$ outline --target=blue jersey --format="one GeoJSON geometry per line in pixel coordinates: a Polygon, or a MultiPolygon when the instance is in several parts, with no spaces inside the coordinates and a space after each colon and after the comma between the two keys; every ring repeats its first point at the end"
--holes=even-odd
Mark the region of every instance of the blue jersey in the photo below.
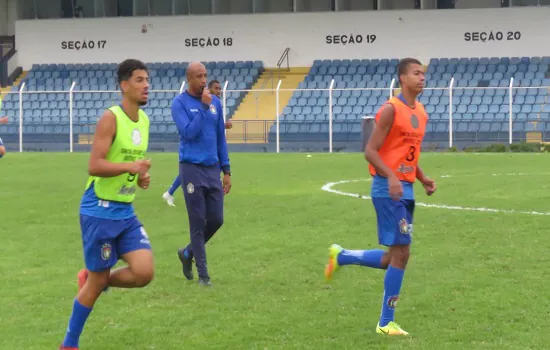
{"type": "Polygon", "coordinates": [[[1,138],[0,139],[0,146],[3,146],[3,142],[1,138]]]}
{"type": "Polygon", "coordinates": [[[97,197],[94,190],[94,184],[92,184],[85,192],[82,198],[80,208],[80,214],[98,218],[116,220],[128,219],[135,216],[134,208],[132,203],[125,203],[102,200],[97,197]]]}
{"type": "Polygon", "coordinates": [[[200,96],[195,96],[191,95],[186,91],[178,96],[173,100],[171,109],[173,119],[177,127],[180,138],[179,157],[179,161],[189,163],[205,166],[212,166],[218,164],[222,170],[229,171],[230,166],[225,135],[225,129],[222,106],[218,97],[212,95],[212,103],[208,106],[202,103],[200,96]]]}
{"type": "MultiPolygon", "coordinates": [[[[390,198],[389,192],[388,179],[379,175],[374,175],[371,190],[371,198],[390,198]]],[[[402,199],[409,200],[414,200],[414,196],[413,183],[401,181],[403,188],[403,194],[402,199]]]]}

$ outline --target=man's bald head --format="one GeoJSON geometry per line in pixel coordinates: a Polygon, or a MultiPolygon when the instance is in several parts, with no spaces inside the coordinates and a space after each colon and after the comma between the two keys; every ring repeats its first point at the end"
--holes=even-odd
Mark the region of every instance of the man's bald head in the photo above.
{"type": "Polygon", "coordinates": [[[203,89],[206,87],[207,76],[207,72],[205,66],[200,62],[191,62],[188,66],[186,71],[187,81],[189,86],[188,91],[192,94],[197,96],[202,94],[203,89]]]}
{"type": "Polygon", "coordinates": [[[195,62],[191,62],[188,66],[186,70],[186,74],[187,76],[194,75],[201,70],[206,71],[206,69],[204,65],[200,62],[196,61],[195,62]]]}

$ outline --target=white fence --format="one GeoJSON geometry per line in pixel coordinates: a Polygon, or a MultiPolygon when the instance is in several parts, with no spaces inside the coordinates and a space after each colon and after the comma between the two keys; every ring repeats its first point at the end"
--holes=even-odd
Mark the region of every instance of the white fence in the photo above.
{"type": "MultiPolygon", "coordinates": [[[[346,91],[378,91],[377,99],[382,100],[393,96],[396,80],[392,80],[390,86],[385,88],[336,88],[337,83],[334,79],[327,83],[328,87],[320,89],[281,89],[282,81],[278,81],[276,87],[269,89],[243,90],[229,90],[227,81],[224,85],[221,96],[224,112],[228,110],[227,102],[235,93],[275,94],[275,102],[265,121],[270,125],[274,123],[276,127],[276,150],[280,152],[280,136],[282,108],[280,104],[281,93],[287,92],[286,96],[299,91],[319,91],[328,96],[327,101],[327,106],[309,106],[313,107],[328,107],[328,120],[324,119],[328,124],[328,140],[329,152],[333,151],[333,140],[335,115],[334,115],[336,92],[341,91],[337,94],[342,94],[346,91]]],[[[548,91],[549,87],[520,87],[514,86],[514,79],[511,78],[508,87],[460,87],[454,86],[454,77],[447,88],[425,88],[425,91],[441,91],[445,93],[439,94],[440,100],[448,98],[448,123],[448,138],[449,147],[453,147],[453,137],[454,127],[453,116],[456,112],[457,106],[454,100],[456,91],[481,90],[499,90],[503,93],[499,94],[508,105],[507,116],[509,126],[508,131],[508,143],[512,143],[514,112],[514,94],[518,91],[532,89],[544,89],[548,91]]],[[[18,95],[19,151],[23,152],[24,127],[26,118],[24,107],[24,102],[29,100],[27,95],[53,93],[60,94],[68,94],[69,150],[73,151],[74,140],[73,140],[75,120],[75,95],[85,93],[105,93],[116,94],[117,98],[113,98],[113,103],[118,103],[117,99],[120,98],[120,91],[87,91],[75,90],[77,83],[73,82],[69,91],[28,91],[24,82],[18,92],[13,92],[18,95]]],[[[150,90],[150,92],[167,92],[176,95],[184,90],[185,81],[178,90],[150,90]]],[[[257,120],[257,115],[249,120],[257,120]]],[[[379,102],[373,111],[379,107],[379,102]]],[[[169,104],[165,109],[170,110],[169,104]]],[[[548,96],[547,91],[543,95],[548,96]]],[[[6,105],[6,97],[3,104],[6,105]]]]}

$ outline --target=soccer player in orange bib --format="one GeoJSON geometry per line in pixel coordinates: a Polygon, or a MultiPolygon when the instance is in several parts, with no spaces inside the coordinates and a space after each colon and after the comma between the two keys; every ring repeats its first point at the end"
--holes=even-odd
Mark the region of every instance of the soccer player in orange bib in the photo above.
{"type": "Polygon", "coordinates": [[[334,243],[329,249],[329,261],[325,269],[325,277],[330,281],[335,271],[342,265],[357,265],[386,270],[384,281],[384,294],[380,319],[376,327],[376,333],[390,335],[409,335],[393,319],[402,284],[405,270],[409,257],[415,204],[413,186],[414,181],[419,179],[429,196],[436,191],[435,182],[426,176],[418,164],[422,142],[428,117],[422,104],[415,99],[422,92],[425,81],[424,68],[418,60],[411,58],[405,58],[398,64],[398,72],[401,89],[401,95],[392,98],[383,105],[375,117],[376,125],[365,149],[365,157],[369,163],[370,173],[373,177],[371,192],[372,201],[377,215],[378,239],[380,244],[389,247],[387,252],[379,249],[367,250],[347,250],[334,243]]]}

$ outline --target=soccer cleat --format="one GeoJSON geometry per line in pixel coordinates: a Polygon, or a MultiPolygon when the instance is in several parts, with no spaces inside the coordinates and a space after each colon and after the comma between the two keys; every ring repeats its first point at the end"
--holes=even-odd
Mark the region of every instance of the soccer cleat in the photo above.
{"type": "Polygon", "coordinates": [[[193,275],[193,263],[192,258],[186,258],[184,253],[185,249],[186,248],[181,248],[183,249],[178,250],[178,256],[182,264],[183,272],[184,276],[189,280],[193,280],[194,276],[193,275]]]}
{"type": "Polygon", "coordinates": [[[404,330],[396,323],[392,321],[385,325],[387,326],[381,327],[379,323],[377,324],[376,331],[377,334],[394,335],[409,335],[409,333],[404,330]]]}
{"type": "Polygon", "coordinates": [[[162,197],[167,203],[170,206],[175,207],[175,202],[174,198],[169,192],[165,192],[162,197]]]}
{"type": "Polygon", "coordinates": [[[199,277],[198,284],[202,286],[206,286],[208,287],[212,286],[212,284],[209,277],[199,277]]]}
{"type": "Polygon", "coordinates": [[[324,274],[327,281],[330,281],[335,273],[339,267],[338,260],[338,256],[343,249],[342,247],[336,244],[334,244],[330,246],[329,251],[329,260],[327,265],[326,265],[324,274]]]}
{"type": "Polygon", "coordinates": [[[79,350],[78,348],[72,347],[64,347],[62,344],[60,345],[58,350],[79,350]]]}

